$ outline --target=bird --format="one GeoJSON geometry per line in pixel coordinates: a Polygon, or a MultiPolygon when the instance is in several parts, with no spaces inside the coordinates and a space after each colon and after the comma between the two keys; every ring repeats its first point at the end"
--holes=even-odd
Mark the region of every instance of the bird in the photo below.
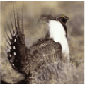
{"type": "MultiPolygon", "coordinates": [[[[44,14],[40,15],[40,17],[38,21],[40,23],[41,21],[45,21],[47,24],[47,32],[44,38],[42,38],[38,39],[38,41],[28,48],[25,44],[25,37],[23,25],[23,16],[22,19],[22,23],[20,27],[19,17],[17,13],[17,17],[15,17],[15,13],[14,11],[14,16],[15,26],[14,24],[15,30],[13,29],[13,25],[11,21],[11,25],[12,29],[11,32],[9,28],[11,39],[7,34],[8,38],[7,41],[9,46],[11,47],[10,51],[7,52],[8,58],[9,61],[13,69],[21,73],[25,74],[25,82],[28,83],[33,83],[34,79],[33,75],[35,74],[32,72],[38,72],[38,71],[41,67],[43,65],[52,63],[57,62],[60,58],[60,60],[62,59],[62,55],[65,54],[65,57],[66,55],[69,60],[69,49],[67,39],[67,30],[66,23],[69,18],[66,16],[62,14],[55,16],[55,17],[51,15],[48,15],[44,14]],[[8,43],[10,42],[11,44],[8,43]]],[[[5,30],[6,32],[6,29],[5,30]]]]}

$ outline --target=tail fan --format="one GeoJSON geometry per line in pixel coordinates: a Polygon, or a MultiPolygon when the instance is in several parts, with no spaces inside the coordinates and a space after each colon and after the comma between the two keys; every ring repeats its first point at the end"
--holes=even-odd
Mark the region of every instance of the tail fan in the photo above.
{"type": "MultiPolygon", "coordinates": [[[[8,23],[7,25],[8,29],[4,28],[6,36],[8,37],[6,38],[5,36],[6,43],[4,43],[9,45],[6,45],[6,48],[10,50],[7,52],[8,56],[7,56],[9,61],[14,69],[20,72],[24,72],[25,67],[24,69],[25,59],[25,36],[23,26],[23,14],[22,15],[22,21],[20,24],[20,18],[18,12],[17,13],[15,16],[15,12],[13,8],[13,12],[14,24],[11,20],[11,30],[8,23]],[[10,37],[7,32],[7,31],[9,31],[10,37]]],[[[11,18],[11,13],[10,16],[11,18]]],[[[23,10],[22,12],[23,13],[23,10]]]]}

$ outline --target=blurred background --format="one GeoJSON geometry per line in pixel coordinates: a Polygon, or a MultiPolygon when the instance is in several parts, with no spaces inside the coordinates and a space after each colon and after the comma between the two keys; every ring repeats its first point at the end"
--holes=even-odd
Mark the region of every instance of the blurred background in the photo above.
{"type": "Polygon", "coordinates": [[[4,50],[5,46],[4,47],[4,42],[6,42],[4,38],[5,33],[4,28],[4,26],[7,31],[9,35],[10,33],[8,31],[7,22],[9,25],[11,30],[11,28],[10,23],[12,19],[12,22],[14,22],[13,17],[13,5],[14,7],[15,13],[17,13],[18,11],[20,18],[22,13],[22,7],[23,9],[23,13],[24,25],[25,41],[27,47],[29,48],[29,46],[30,46],[40,38],[44,37],[46,32],[46,24],[40,23],[39,24],[38,20],[41,14],[51,14],[53,15],[64,14],[69,17],[69,19],[67,23],[67,30],[68,40],[70,52],[70,62],[74,64],[77,68],[78,69],[78,73],[81,79],[79,80],[81,81],[85,81],[83,80],[84,78],[84,2],[82,1],[22,1],[24,2],[20,1],[21,2],[16,1],[16,2],[11,1],[7,1],[3,2],[2,0],[1,5],[1,50],[0,52],[3,54],[0,56],[6,56],[6,54],[4,50]],[[11,15],[11,18],[10,17],[11,15]]]}

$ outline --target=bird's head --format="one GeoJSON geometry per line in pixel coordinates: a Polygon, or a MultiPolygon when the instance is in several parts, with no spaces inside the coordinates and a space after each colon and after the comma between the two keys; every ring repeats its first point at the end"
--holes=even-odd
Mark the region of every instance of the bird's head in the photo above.
{"type": "Polygon", "coordinates": [[[66,23],[69,18],[70,17],[65,16],[64,14],[60,14],[56,16],[49,15],[43,14],[41,15],[39,20],[43,20],[47,22],[49,22],[49,20],[56,20],[60,22],[62,24],[66,24],[66,23]]]}
{"type": "Polygon", "coordinates": [[[69,17],[68,17],[63,14],[60,14],[56,16],[56,20],[57,20],[63,24],[66,24],[67,20],[69,20],[69,17]]]}

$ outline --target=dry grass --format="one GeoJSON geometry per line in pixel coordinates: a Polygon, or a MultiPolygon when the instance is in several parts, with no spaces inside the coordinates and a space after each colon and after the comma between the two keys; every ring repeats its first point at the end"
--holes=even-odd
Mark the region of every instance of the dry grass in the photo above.
{"type": "MultiPolygon", "coordinates": [[[[63,72],[60,73],[63,75],[59,75],[62,77],[58,83],[84,83],[84,31],[84,2],[82,1],[76,1],[72,2],[68,1],[64,2],[46,2],[41,1],[37,2],[33,2],[29,1],[31,2],[24,2],[24,3],[25,5],[23,6],[24,12],[24,22],[25,38],[26,46],[28,47],[32,45],[33,43],[33,42],[37,41],[37,40],[45,35],[46,27],[46,25],[45,24],[41,24],[37,23],[39,16],[43,13],[55,15],[58,14],[64,14],[68,16],[69,16],[70,19],[67,24],[68,30],[69,43],[70,53],[70,66],[68,72],[68,74],[66,73],[64,72],[67,72],[67,64],[63,62],[64,67],[62,67],[63,71],[63,72]],[[67,74],[68,75],[68,79],[67,76],[67,74]]],[[[18,9],[14,9],[19,12],[19,13],[21,17],[21,10],[23,3],[23,2],[1,2],[1,31],[2,29],[1,35],[2,39],[0,40],[2,41],[1,46],[4,47],[4,46],[3,42],[5,41],[3,36],[4,34],[3,26],[7,24],[6,23],[10,24],[10,18],[9,13],[13,14],[12,13],[13,7],[13,3],[16,8],[20,8],[18,9]]],[[[5,77],[2,77],[3,79],[4,80],[11,83],[14,83],[18,81],[17,79],[21,76],[19,76],[17,77],[12,74],[13,69],[11,68],[10,67],[10,63],[9,65],[8,60],[5,64],[4,62],[6,61],[6,55],[2,54],[1,57],[2,58],[1,61],[2,65],[1,66],[1,74],[5,74],[3,73],[4,69],[6,73],[5,77]],[[12,77],[14,77],[14,80],[12,80],[12,77]],[[10,75],[8,74],[9,72],[10,69],[10,75]],[[10,77],[7,77],[8,76],[10,77]],[[15,79],[15,82],[14,81],[15,79]]],[[[52,80],[48,83],[53,83],[56,81],[52,80]]],[[[22,75],[15,72],[13,73],[16,75],[22,75]]],[[[53,74],[52,78],[53,79],[54,78],[54,74],[53,74]]],[[[3,49],[2,51],[4,51],[3,49]]],[[[5,51],[4,53],[6,53],[5,51]]]]}

